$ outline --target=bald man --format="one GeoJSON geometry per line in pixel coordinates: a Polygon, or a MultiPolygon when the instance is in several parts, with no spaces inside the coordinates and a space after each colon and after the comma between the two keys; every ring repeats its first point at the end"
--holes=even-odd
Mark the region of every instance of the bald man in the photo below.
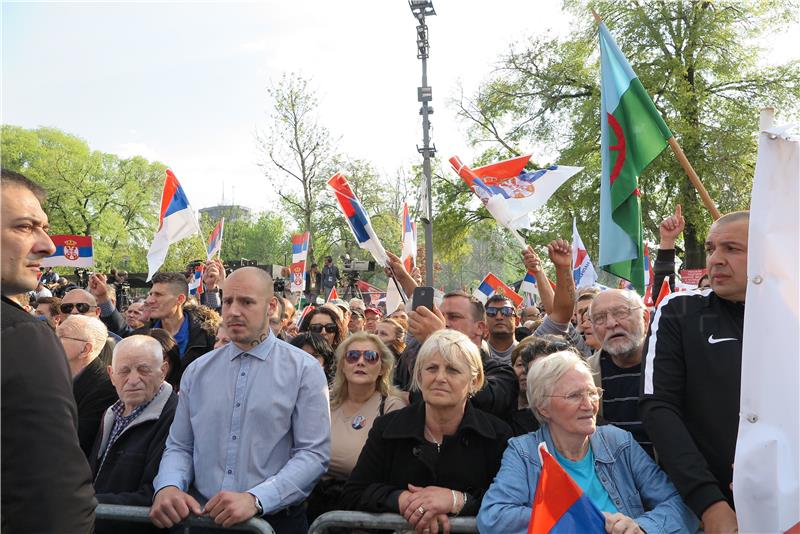
{"type": "Polygon", "coordinates": [[[227,527],[257,516],[266,519],[277,533],[307,532],[307,524],[303,502],[327,468],[330,454],[330,428],[327,382],[321,366],[307,353],[276,338],[268,323],[276,309],[272,280],[266,272],[254,267],[245,267],[233,272],[224,283],[222,306],[223,323],[230,342],[195,361],[183,374],[178,405],[159,470],[153,484],[156,494],[149,514],[153,523],[160,528],[172,527],[191,514],[207,513],[217,524],[227,527]]]}
{"type": "Polygon", "coordinates": [[[663,300],[655,314],[646,348],[642,378],[642,396],[640,404],[643,421],[658,453],[660,462],[688,505],[703,520],[705,532],[734,532],[738,529],[731,487],[733,462],[738,432],[744,311],[747,282],[749,211],[726,214],[712,225],[705,243],[707,267],[712,289],[672,293],[663,300]]]}

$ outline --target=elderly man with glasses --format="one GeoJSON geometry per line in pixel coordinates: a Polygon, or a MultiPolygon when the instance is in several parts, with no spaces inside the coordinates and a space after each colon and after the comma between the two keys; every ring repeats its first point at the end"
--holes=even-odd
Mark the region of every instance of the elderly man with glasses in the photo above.
{"type": "Polygon", "coordinates": [[[599,293],[592,302],[588,311],[594,336],[601,344],[601,349],[588,359],[597,386],[602,387],[605,393],[601,405],[602,416],[605,421],[630,432],[648,454],[653,457],[653,446],[642,424],[638,408],[642,358],[647,327],[647,311],[640,296],[632,290],[609,289],[599,293]]]}
{"type": "Polygon", "coordinates": [[[98,357],[106,342],[107,336],[107,329],[99,319],[82,315],[70,315],[60,323],[55,332],[64,347],[73,380],[73,391],[78,411],[78,433],[81,449],[88,458],[100,425],[100,420],[104,411],[118,399],[117,394],[102,362],[98,357]]]}

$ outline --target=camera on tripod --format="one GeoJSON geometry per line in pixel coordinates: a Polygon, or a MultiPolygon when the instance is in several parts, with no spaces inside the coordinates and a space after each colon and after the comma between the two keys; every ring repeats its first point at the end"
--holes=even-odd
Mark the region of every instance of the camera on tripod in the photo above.
{"type": "Polygon", "coordinates": [[[343,272],[347,275],[356,275],[353,277],[357,278],[360,272],[375,272],[375,261],[358,260],[354,260],[350,258],[349,254],[344,254],[341,258],[343,262],[343,272]]]}

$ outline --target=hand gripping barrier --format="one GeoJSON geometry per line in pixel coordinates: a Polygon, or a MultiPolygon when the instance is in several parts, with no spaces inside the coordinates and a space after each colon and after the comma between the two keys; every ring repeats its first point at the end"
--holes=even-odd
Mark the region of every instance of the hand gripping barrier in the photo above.
{"type": "MultiPolygon", "coordinates": [[[[150,523],[148,507],[144,507],[104,504],[99,504],[96,509],[96,518],[105,520],[144,523],[150,523]]],[[[262,519],[252,518],[252,519],[228,528],[231,531],[240,531],[262,534],[276,534],[268,522],[262,519]]],[[[184,527],[183,534],[191,534],[191,527],[204,527],[223,528],[214,523],[210,517],[191,516],[183,522],[184,527]]]]}
{"type": "MultiPolygon", "coordinates": [[[[331,527],[343,527],[351,529],[376,529],[396,531],[413,531],[410,525],[400,514],[380,514],[346,511],[332,511],[321,515],[313,522],[309,529],[308,534],[323,534],[331,527]]],[[[461,533],[478,533],[475,517],[449,517],[450,532],[461,533]]]]}

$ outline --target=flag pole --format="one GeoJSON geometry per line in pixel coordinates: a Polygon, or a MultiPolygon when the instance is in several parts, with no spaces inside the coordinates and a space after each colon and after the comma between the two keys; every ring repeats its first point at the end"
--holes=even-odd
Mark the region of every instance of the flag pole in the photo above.
{"type": "MultiPolygon", "coordinates": [[[[720,219],[721,214],[711,198],[674,136],[673,134],[667,141],[670,147],[695,188],[700,196],[704,205],[711,215],[714,220],[720,219]]],[[[602,19],[594,9],[590,9],[597,25],[603,22],[602,19]]]]}
{"type": "Polygon", "coordinates": [[[682,149],[673,135],[667,140],[670,146],[682,167],[700,196],[703,203],[715,221],[721,217],[721,214],[697,175],[691,164],[686,157],[682,149]]]}

